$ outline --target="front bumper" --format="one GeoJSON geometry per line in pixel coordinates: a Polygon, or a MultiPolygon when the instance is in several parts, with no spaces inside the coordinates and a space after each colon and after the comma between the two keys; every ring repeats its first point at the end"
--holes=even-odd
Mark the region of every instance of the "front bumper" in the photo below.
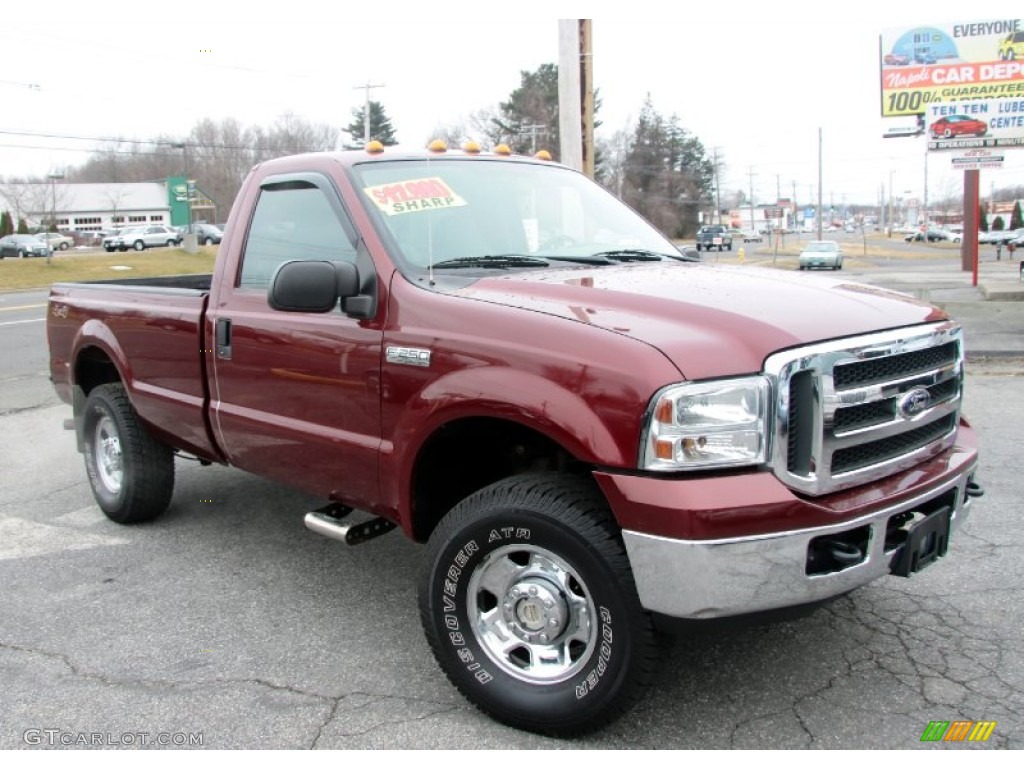
{"type": "MultiPolygon", "coordinates": [[[[836,505],[818,508],[820,520],[841,518],[836,522],[721,538],[702,537],[709,531],[707,526],[698,526],[692,531],[702,538],[680,538],[635,530],[624,524],[623,537],[642,606],[653,612],[682,619],[708,619],[754,613],[822,601],[849,591],[890,573],[902,552],[886,539],[889,520],[910,511],[950,508],[949,533],[962,526],[968,516],[971,504],[968,486],[977,465],[977,452],[960,444],[930,463],[932,472],[915,467],[892,480],[902,485],[904,493],[887,493],[878,487],[856,489],[836,495],[836,505]],[[860,541],[863,552],[854,561],[831,572],[811,572],[812,548],[832,539],[860,541]],[[854,500],[858,493],[872,500],[863,506],[854,500]],[[928,474],[935,482],[924,484],[919,481],[928,474]],[[910,486],[916,476],[916,489],[910,486]]],[[[807,502],[795,498],[784,504],[776,487],[776,498],[763,500],[767,509],[775,510],[772,521],[777,525],[780,517],[800,518],[797,509],[807,502]]],[[[654,522],[656,517],[647,505],[632,520],[654,522]]],[[[618,517],[625,497],[610,493],[613,509],[618,517]]],[[[739,510],[717,509],[723,524],[739,510]]],[[[611,487],[608,474],[598,478],[606,493],[611,487]]],[[[700,513],[708,520],[709,508],[700,513]]],[[[676,493],[668,489],[661,498],[676,493]]],[[[677,509],[674,514],[688,515],[677,509]]]]}

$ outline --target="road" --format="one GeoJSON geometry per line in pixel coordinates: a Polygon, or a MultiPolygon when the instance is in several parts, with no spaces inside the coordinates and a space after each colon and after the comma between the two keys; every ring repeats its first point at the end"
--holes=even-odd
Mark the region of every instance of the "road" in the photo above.
{"type": "Polygon", "coordinates": [[[45,331],[46,301],[48,290],[0,293],[0,415],[58,402],[48,381],[48,359],[45,331]]]}
{"type": "Polygon", "coordinates": [[[171,746],[201,743],[206,748],[744,748],[1024,749],[1024,657],[1019,632],[1024,623],[1024,525],[1017,502],[1024,494],[1018,436],[1024,432],[1024,368],[1012,358],[969,369],[966,411],[980,433],[986,494],[952,545],[951,555],[910,579],[889,578],[869,585],[798,621],[678,639],[653,690],[630,715],[596,735],[566,743],[503,727],[477,712],[460,697],[436,667],[420,629],[415,598],[423,550],[395,533],[351,549],[306,531],[301,516],[320,501],[234,470],[178,461],[178,482],[170,511],[153,523],[123,528],[106,520],[93,503],[80,457],[61,423],[71,411],[55,402],[45,375],[41,293],[0,295],[0,465],[5,468],[0,510],[0,673],[3,684],[0,748],[153,745],[164,733],[171,746]],[[991,720],[998,725],[984,744],[927,744],[919,739],[931,720],[991,720]]]}

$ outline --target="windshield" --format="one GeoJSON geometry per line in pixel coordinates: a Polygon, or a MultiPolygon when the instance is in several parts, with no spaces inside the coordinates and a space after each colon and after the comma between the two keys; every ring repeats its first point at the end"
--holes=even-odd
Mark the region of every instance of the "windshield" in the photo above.
{"type": "MultiPolygon", "coordinates": [[[[356,185],[363,193],[377,226],[397,245],[399,266],[421,271],[447,261],[449,267],[508,268],[512,257],[529,257],[519,262],[524,267],[545,266],[540,259],[553,259],[555,263],[578,260],[593,264],[595,255],[633,251],[680,256],[674,246],[638,215],[583,175],[555,165],[511,162],[502,160],[444,158],[404,161],[366,163],[354,167],[356,185]]],[[[596,263],[612,263],[603,256],[596,263]]]]}
{"type": "Polygon", "coordinates": [[[825,252],[837,250],[838,246],[836,242],[826,241],[811,241],[805,250],[812,252],[825,252]]]}

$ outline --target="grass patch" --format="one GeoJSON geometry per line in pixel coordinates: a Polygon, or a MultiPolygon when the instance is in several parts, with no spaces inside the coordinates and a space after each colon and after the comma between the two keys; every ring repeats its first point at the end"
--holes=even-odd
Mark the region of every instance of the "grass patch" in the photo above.
{"type": "Polygon", "coordinates": [[[188,254],[183,249],[161,248],[140,252],[108,253],[101,251],[78,253],[57,253],[48,265],[42,258],[18,259],[3,259],[0,263],[0,290],[11,290],[47,287],[56,282],[77,282],[173,275],[212,273],[218,246],[202,246],[197,254],[188,254]],[[114,266],[128,266],[128,270],[115,270],[114,266]]]}

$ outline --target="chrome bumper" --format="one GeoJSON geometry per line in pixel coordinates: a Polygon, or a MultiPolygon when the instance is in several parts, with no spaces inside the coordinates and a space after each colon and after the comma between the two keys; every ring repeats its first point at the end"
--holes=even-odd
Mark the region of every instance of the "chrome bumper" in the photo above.
{"type": "Polygon", "coordinates": [[[950,534],[968,518],[970,503],[966,484],[975,467],[970,467],[959,475],[917,497],[842,524],[761,536],[713,540],[678,540],[626,530],[622,531],[641,603],[648,610],[668,616],[691,619],[708,619],[756,612],[811,603],[839,595],[890,573],[890,563],[896,551],[885,548],[887,522],[893,515],[919,508],[955,488],[950,534]],[[834,573],[807,574],[808,551],[812,540],[867,526],[869,531],[866,555],[862,561],[834,573]]]}

